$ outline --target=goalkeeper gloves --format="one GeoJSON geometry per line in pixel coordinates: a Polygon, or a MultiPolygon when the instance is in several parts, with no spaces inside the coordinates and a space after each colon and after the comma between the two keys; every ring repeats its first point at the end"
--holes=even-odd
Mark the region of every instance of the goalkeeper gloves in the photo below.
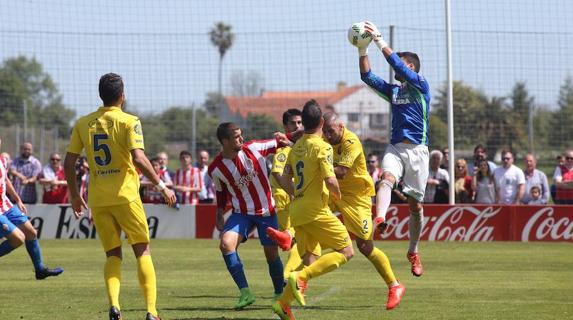
{"type": "Polygon", "coordinates": [[[378,29],[372,22],[366,21],[364,22],[366,31],[370,34],[373,40],[376,45],[382,52],[383,48],[388,47],[388,46],[387,42],[383,39],[382,35],[378,29]]]}

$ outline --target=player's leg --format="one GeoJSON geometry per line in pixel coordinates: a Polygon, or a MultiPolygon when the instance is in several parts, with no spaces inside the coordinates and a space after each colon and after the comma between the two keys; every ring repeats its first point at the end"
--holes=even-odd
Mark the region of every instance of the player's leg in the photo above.
{"type": "Polygon", "coordinates": [[[271,238],[268,237],[265,231],[269,228],[279,228],[276,214],[268,217],[251,217],[257,228],[261,245],[263,246],[265,255],[268,265],[269,274],[272,280],[275,298],[278,298],[282,294],[284,281],[283,266],[278,251],[278,247],[271,238]]]}
{"type": "Polygon", "coordinates": [[[238,303],[235,305],[235,309],[241,309],[255,302],[255,296],[251,293],[244,271],[243,265],[237,251],[239,244],[247,240],[249,231],[250,231],[254,224],[248,219],[247,215],[239,213],[233,213],[227,220],[221,235],[219,248],[222,254],[228,270],[232,278],[240,291],[240,295],[238,303]]]}
{"type": "Polygon", "coordinates": [[[383,174],[376,194],[376,217],[374,221],[374,228],[380,230],[378,231],[383,232],[386,226],[386,214],[391,202],[392,190],[397,182],[402,176],[404,170],[402,160],[400,156],[400,146],[389,145],[383,158],[382,165],[383,174]]]}
{"type": "Polygon", "coordinates": [[[409,225],[409,230],[410,242],[407,257],[411,264],[411,270],[414,276],[422,276],[423,270],[418,251],[418,245],[423,226],[424,217],[422,203],[424,197],[425,187],[429,172],[429,154],[426,146],[420,145],[407,150],[407,160],[404,158],[405,166],[405,171],[403,179],[404,183],[404,192],[408,197],[408,201],[410,214],[409,225]]]}
{"type": "Polygon", "coordinates": [[[115,207],[93,207],[91,211],[95,228],[103,248],[106,254],[106,260],[104,266],[104,281],[106,285],[106,292],[110,306],[109,313],[110,320],[114,320],[121,319],[119,297],[120,291],[122,255],[120,234],[121,228],[111,213],[110,209],[115,207]]]}
{"type": "Polygon", "coordinates": [[[7,218],[22,231],[25,236],[25,245],[29,256],[32,261],[34,266],[36,279],[41,280],[51,276],[59,276],[64,270],[58,267],[53,269],[47,268],[44,264],[41,250],[38,238],[37,237],[37,232],[30,222],[28,216],[21,212],[17,206],[13,206],[9,211],[5,213],[6,218],[7,218]]]}
{"type": "Polygon", "coordinates": [[[0,244],[0,257],[8,254],[18,247],[25,243],[25,237],[24,233],[13,224],[3,213],[0,217],[0,226],[3,226],[0,229],[0,238],[5,238],[7,239],[0,244]]]}

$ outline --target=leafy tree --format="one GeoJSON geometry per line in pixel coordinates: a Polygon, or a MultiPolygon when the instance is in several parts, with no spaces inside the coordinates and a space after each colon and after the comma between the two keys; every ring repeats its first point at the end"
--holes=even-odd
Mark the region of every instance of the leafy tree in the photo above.
{"type": "Polygon", "coordinates": [[[429,140],[433,149],[438,148],[442,149],[448,145],[448,137],[447,124],[440,118],[436,116],[430,116],[430,121],[429,140]]]}
{"type": "MultiPolygon", "coordinates": [[[[519,150],[529,150],[528,133],[530,112],[533,118],[534,104],[534,97],[531,97],[528,92],[524,82],[516,82],[509,97],[511,101],[512,121],[513,127],[514,147],[519,150]]],[[[540,132],[535,134],[541,134],[540,132]]]]}
{"type": "Polygon", "coordinates": [[[224,96],[217,92],[209,92],[204,103],[204,109],[212,116],[221,118],[220,115],[222,106],[225,102],[224,100],[224,96]]]}
{"type": "MultiPolygon", "coordinates": [[[[166,124],[166,137],[167,141],[183,141],[191,145],[193,137],[192,136],[193,112],[192,108],[188,107],[173,107],[164,111],[160,117],[162,123],[166,124]]],[[[219,144],[216,137],[216,129],[218,124],[218,120],[210,115],[202,108],[195,109],[196,117],[196,136],[195,140],[197,149],[206,149],[212,153],[219,150],[219,144]]]]}
{"type": "Polygon", "coordinates": [[[218,48],[219,56],[218,88],[218,93],[222,95],[222,64],[224,56],[234,43],[235,35],[232,31],[232,26],[228,25],[223,22],[219,22],[210,30],[209,35],[210,39],[213,45],[218,48]]]}
{"type": "Polygon", "coordinates": [[[560,89],[558,103],[559,109],[555,114],[551,122],[550,139],[550,145],[559,149],[562,150],[569,147],[569,143],[573,129],[573,79],[568,75],[560,89]]]}
{"type": "Polygon", "coordinates": [[[255,114],[249,113],[246,119],[246,124],[243,129],[245,140],[260,139],[268,139],[272,137],[273,133],[282,130],[282,126],[272,118],[270,116],[261,114],[255,114]]]}

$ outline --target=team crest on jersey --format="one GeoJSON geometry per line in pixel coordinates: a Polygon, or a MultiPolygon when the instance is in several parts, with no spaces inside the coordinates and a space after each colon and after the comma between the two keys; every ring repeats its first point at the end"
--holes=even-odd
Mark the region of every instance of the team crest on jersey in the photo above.
{"type": "Polygon", "coordinates": [[[280,162],[285,162],[286,160],[286,155],[281,153],[281,155],[280,153],[277,157],[277,160],[280,162]]]}
{"type": "Polygon", "coordinates": [[[134,132],[139,135],[142,135],[142,130],[141,125],[142,124],[138,123],[134,126],[134,132]]]}

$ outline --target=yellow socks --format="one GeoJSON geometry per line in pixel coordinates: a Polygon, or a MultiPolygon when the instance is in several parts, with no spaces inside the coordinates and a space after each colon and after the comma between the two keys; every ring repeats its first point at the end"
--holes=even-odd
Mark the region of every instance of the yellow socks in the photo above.
{"type": "Polygon", "coordinates": [[[150,255],[141,255],[137,260],[138,273],[138,277],[141,289],[142,289],[147,309],[147,312],[151,313],[153,316],[157,316],[156,303],[156,276],[153,263],[150,255]]]}
{"type": "Polygon", "coordinates": [[[120,308],[119,301],[119,297],[121,277],[121,265],[122,261],[119,257],[115,256],[107,257],[104,268],[104,277],[106,285],[108,297],[110,305],[115,307],[120,308]]]}
{"type": "Polygon", "coordinates": [[[303,268],[303,270],[298,273],[299,280],[306,282],[311,278],[315,278],[334,270],[338,268],[347,262],[346,257],[342,253],[336,252],[331,252],[322,256],[308,267],[303,268]]]}
{"type": "Polygon", "coordinates": [[[290,250],[288,259],[284,267],[284,278],[287,279],[292,271],[294,271],[301,265],[302,261],[297,249],[297,245],[295,244],[290,250]]]}
{"type": "Polygon", "coordinates": [[[391,267],[390,262],[386,255],[382,251],[375,247],[371,253],[368,258],[374,266],[386,283],[388,285],[389,285],[396,280],[391,267]]]}

